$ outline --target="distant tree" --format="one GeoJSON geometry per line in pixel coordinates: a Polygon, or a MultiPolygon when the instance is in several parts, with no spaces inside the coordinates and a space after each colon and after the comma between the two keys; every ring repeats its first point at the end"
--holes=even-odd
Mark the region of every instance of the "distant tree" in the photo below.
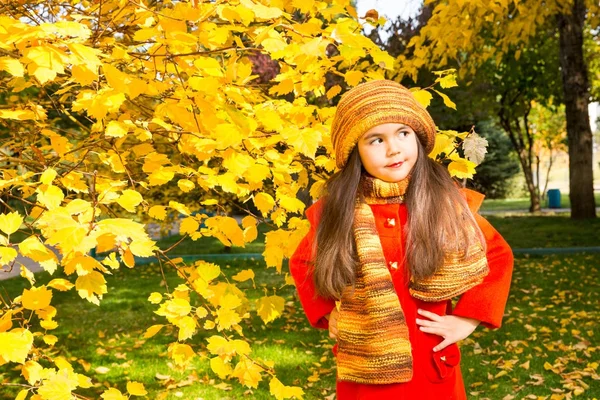
{"type": "Polygon", "coordinates": [[[520,169],[518,160],[510,141],[504,132],[492,121],[484,121],[477,125],[477,132],[488,141],[488,151],[483,162],[477,168],[477,173],[474,177],[470,185],[476,190],[486,195],[487,198],[493,199],[506,198],[512,188],[511,183],[514,176],[520,173],[520,169]]]}

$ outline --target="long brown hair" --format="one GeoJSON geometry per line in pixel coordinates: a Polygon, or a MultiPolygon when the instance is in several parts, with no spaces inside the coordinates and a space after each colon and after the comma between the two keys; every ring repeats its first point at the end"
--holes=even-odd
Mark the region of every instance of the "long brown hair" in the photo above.
{"type": "MultiPolygon", "coordinates": [[[[406,228],[406,262],[409,274],[416,279],[430,277],[444,262],[445,250],[465,251],[469,244],[470,232],[476,231],[481,245],[485,247],[484,238],[464,198],[445,167],[427,156],[420,142],[416,140],[419,148],[417,160],[411,172],[411,181],[406,192],[405,201],[408,211],[408,219],[406,228]],[[458,245],[456,249],[447,249],[450,242],[458,245]]],[[[318,296],[339,299],[344,289],[349,285],[354,285],[358,260],[353,234],[354,211],[358,187],[363,170],[357,146],[352,151],[345,167],[333,175],[328,181],[325,188],[326,194],[319,224],[317,228],[314,252],[314,265],[313,278],[318,296]]]]}

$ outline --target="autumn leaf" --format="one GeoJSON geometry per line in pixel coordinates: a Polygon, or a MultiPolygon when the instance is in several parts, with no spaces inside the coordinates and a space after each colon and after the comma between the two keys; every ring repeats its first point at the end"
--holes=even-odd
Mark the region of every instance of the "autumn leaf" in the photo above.
{"type": "Polygon", "coordinates": [[[278,318],[283,312],[285,301],[282,297],[274,295],[275,296],[265,296],[260,298],[257,302],[257,313],[266,324],[278,318]]]}
{"type": "Polygon", "coordinates": [[[25,289],[23,292],[21,301],[24,308],[32,310],[37,310],[45,308],[49,306],[52,298],[52,291],[47,289],[44,285],[40,287],[33,287],[30,289],[25,289]]]}
{"type": "Polygon", "coordinates": [[[0,214],[0,228],[5,234],[10,235],[18,230],[23,222],[23,217],[17,212],[12,212],[7,214],[0,214]]]}

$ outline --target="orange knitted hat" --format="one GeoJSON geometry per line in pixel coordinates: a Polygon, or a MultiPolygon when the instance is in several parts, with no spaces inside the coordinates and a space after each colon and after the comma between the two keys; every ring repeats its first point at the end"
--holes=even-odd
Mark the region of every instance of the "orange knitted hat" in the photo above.
{"type": "Polygon", "coordinates": [[[402,123],[411,127],[416,133],[427,154],[432,151],[435,143],[436,127],[430,115],[423,106],[419,104],[409,90],[395,81],[385,80],[376,80],[360,84],[345,93],[338,104],[332,125],[331,138],[336,157],[336,164],[339,169],[344,167],[351,152],[362,135],[374,126],[387,123],[402,123]]]}

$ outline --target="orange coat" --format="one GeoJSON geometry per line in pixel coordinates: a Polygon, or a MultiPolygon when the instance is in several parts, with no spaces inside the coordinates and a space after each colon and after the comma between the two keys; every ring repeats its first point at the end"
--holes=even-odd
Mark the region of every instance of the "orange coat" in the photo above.
{"type": "MultiPolygon", "coordinates": [[[[441,315],[451,314],[476,319],[489,328],[500,328],[509,290],[513,265],[512,251],[504,239],[485,219],[475,213],[484,198],[482,194],[462,189],[487,242],[487,254],[489,273],[481,284],[462,294],[453,310],[451,301],[433,302],[424,302],[410,296],[405,275],[403,259],[404,246],[402,232],[407,220],[407,210],[404,204],[371,205],[386,260],[389,266],[396,261],[398,268],[390,271],[408,326],[413,358],[413,378],[410,382],[386,385],[367,385],[337,380],[337,400],[359,399],[364,400],[370,399],[381,400],[387,399],[458,400],[467,399],[459,365],[460,352],[456,343],[437,353],[432,352],[433,347],[442,341],[441,337],[420,331],[416,324],[417,312],[419,308],[441,315]]],[[[295,281],[302,305],[309,322],[314,327],[328,329],[328,322],[325,316],[329,314],[335,305],[333,301],[316,296],[311,271],[312,247],[322,208],[322,200],[307,209],[306,214],[311,224],[310,231],[300,244],[290,260],[290,271],[295,281]]]]}

